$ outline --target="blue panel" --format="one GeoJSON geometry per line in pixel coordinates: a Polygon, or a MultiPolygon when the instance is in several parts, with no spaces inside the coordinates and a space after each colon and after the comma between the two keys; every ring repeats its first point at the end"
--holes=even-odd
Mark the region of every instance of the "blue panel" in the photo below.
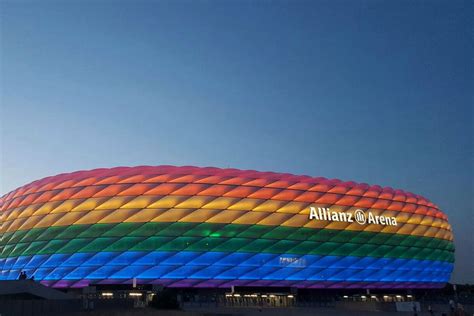
{"type": "Polygon", "coordinates": [[[112,278],[119,278],[117,279],[124,278],[126,279],[131,278],[139,276],[138,275],[151,268],[151,266],[142,266],[133,265],[129,266],[114,266],[114,271],[110,273],[109,277],[112,278]]]}
{"type": "MultiPolygon", "coordinates": [[[[149,253],[145,252],[123,252],[125,253],[121,253],[108,262],[109,265],[116,265],[121,266],[134,264],[141,265],[148,265],[143,262],[137,262],[149,253]]],[[[156,259],[150,259],[149,265],[154,265],[156,261],[154,260],[156,259]]]]}
{"type": "Polygon", "coordinates": [[[108,278],[113,274],[119,270],[121,268],[118,266],[102,266],[93,272],[89,274],[86,278],[95,279],[104,279],[108,278]]]}
{"type": "Polygon", "coordinates": [[[329,267],[333,264],[337,262],[339,258],[334,256],[322,256],[316,261],[311,264],[311,267],[319,267],[324,268],[329,267]]]}
{"type": "Polygon", "coordinates": [[[248,279],[255,280],[262,279],[266,279],[266,276],[275,271],[276,269],[272,267],[257,267],[259,268],[252,267],[252,270],[251,270],[244,274],[239,277],[239,279],[248,279]]]}
{"type": "Polygon", "coordinates": [[[226,270],[230,268],[226,266],[209,266],[197,272],[190,276],[190,278],[203,279],[212,279],[214,278],[219,274],[225,271],[226,270]]]}
{"type": "Polygon", "coordinates": [[[66,260],[62,263],[61,262],[61,266],[67,266],[76,267],[81,265],[86,261],[91,258],[94,254],[92,253],[74,253],[66,260]]]}
{"type": "MultiPolygon", "coordinates": [[[[153,267],[148,269],[137,275],[137,278],[152,279],[160,278],[161,277],[167,273],[175,269],[177,267],[171,266],[155,266],[153,267]]],[[[127,275],[127,271],[122,271],[112,276],[115,278],[131,278],[130,273],[128,274],[127,275]]]]}
{"type": "MultiPolygon", "coordinates": [[[[168,258],[174,255],[176,253],[170,252],[152,252],[145,254],[142,258],[138,258],[134,263],[131,264],[136,265],[157,265],[159,264],[167,258],[168,258]]],[[[124,253],[125,256],[128,253],[124,253]]]]}
{"type": "MultiPolygon", "coordinates": [[[[279,255],[273,254],[264,253],[260,253],[252,256],[246,260],[241,263],[240,265],[245,266],[250,266],[257,267],[265,265],[267,262],[273,259],[279,255]]],[[[278,264],[274,263],[273,266],[278,266],[278,264]]]]}
{"type": "Polygon", "coordinates": [[[79,267],[70,272],[65,278],[65,279],[72,280],[79,280],[84,278],[91,273],[97,268],[95,267],[81,267],[83,266],[79,267]]]}
{"type": "Polygon", "coordinates": [[[254,254],[246,253],[231,253],[217,262],[216,261],[216,265],[235,266],[236,264],[237,263],[245,261],[247,259],[253,255],[254,254]]]}
{"type": "Polygon", "coordinates": [[[170,279],[179,278],[187,278],[191,275],[197,271],[201,269],[201,267],[197,266],[182,266],[164,275],[163,278],[172,278],[170,279]]]}
{"type": "Polygon", "coordinates": [[[21,269],[22,268],[28,263],[31,258],[31,256],[19,256],[16,261],[13,265],[13,268],[17,269],[21,269]]]}
{"type": "Polygon", "coordinates": [[[251,267],[234,267],[227,270],[218,275],[216,278],[221,279],[236,279],[238,278],[245,273],[254,268],[251,267]]]}
{"type": "MultiPolygon", "coordinates": [[[[55,269],[54,269],[43,279],[46,280],[55,280],[62,279],[74,269],[71,267],[60,267],[55,269]]],[[[35,273],[35,277],[36,279],[36,275],[35,273]]]]}
{"type": "Polygon", "coordinates": [[[174,255],[162,261],[160,264],[165,265],[183,265],[196,258],[201,254],[197,252],[179,252],[174,255]]]}
{"type": "Polygon", "coordinates": [[[54,268],[60,266],[60,264],[68,259],[70,255],[62,254],[53,254],[40,266],[45,267],[49,267],[54,268]]]}
{"type": "Polygon", "coordinates": [[[218,252],[205,252],[207,253],[202,253],[195,259],[191,261],[192,264],[199,265],[210,265],[215,263],[219,260],[228,255],[228,253],[218,252]]]}
{"type": "Polygon", "coordinates": [[[37,268],[44,262],[49,258],[49,255],[34,255],[30,260],[25,266],[25,268],[37,268]]]}
{"type": "Polygon", "coordinates": [[[102,266],[110,261],[114,258],[119,255],[119,253],[113,252],[99,252],[101,253],[97,253],[94,255],[82,265],[86,266],[102,266]]]}

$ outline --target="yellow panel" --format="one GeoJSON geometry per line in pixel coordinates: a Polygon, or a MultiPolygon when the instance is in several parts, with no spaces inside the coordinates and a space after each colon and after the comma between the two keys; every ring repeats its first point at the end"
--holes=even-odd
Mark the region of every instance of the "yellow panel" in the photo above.
{"type": "Polygon", "coordinates": [[[282,226],[299,227],[301,227],[308,223],[308,219],[307,215],[302,215],[298,214],[293,216],[288,219],[283,223],[282,222],[282,226]]]}
{"type": "Polygon", "coordinates": [[[422,220],[421,219],[421,224],[423,225],[432,226],[433,221],[433,217],[429,216],[424,216],[422,220]]]}
{"type": "MultiPolygon", "coordinates": [[[[51,214],[47,216],[44,216],[39,222],[34,225],[34,228],[43,228],[52,226],[52,224],[59,220],[63,215],[63,214],[58,213],[60,214],[51,214]]],[[[23,229],[22,227],[21,229],[23,229]]]]}
{"type": "Polygon", "coordinates": [[[103,197],[101,198],[91,198],[87,199],[83,202],[77,206],[73,209],[70,211],[86,211],[95,209],[96,207],[104,202],[108,199],[107,197],[103,197]]]}
{"type": "Polygon", "coordinates": [[[119,223],[124,221],[131,216],[132,216],[140,210],[141,209],[119,209],[114,211],[105,217],[101,219],[98,223],[119,223]]]}
{"type": "Polygon", "coordinates": [[[196,209],[200,208],[209,202],[214,199],[214,197],[200,196],[193,196],[176,205],[176,208],[194,208],[196,209]]]}
{"type": "Polygon", "coordinates": [[[244,198],[236,203],[228,207],[229,210],[239,210],[246,211],[254,209],[258,205],[260,204],[265,200],[244,198]]]}
{"type": "MultiPolygon", "coordinates": [[[[312,228],[324,228],[327,224],[327,222],[323,221],[312,220],[308,220],[308,219],[306,216],[305,218],[307,222],[303,227],[312,228]]],[[[301,216],[300,214],[299,216],[301,216]]]]}
{"type": "Polygon", "coordinates": [[[146,208],[148,209],[143,209],[138,212],[138,213],[123,221],[126,222],[147,222],[152,221],[152,219],[157,217],[162,214],[166,211],[169,211],[166,209],[152,209],[146,208]]]}
{"type": "Polygon", "coordinates": [[[366,226],[358,224],[357,222],[353,222],[349,224],[346,228],[347,230],[356,231],[364,231],[366,228],[366,226]]]}
{"type": "Polygon", "coordinates": [[[408,218],[407,223],[412,224],[418,224],[422,221],[423,217],[423,215],[417,214],[413,214],[408,218]]]}
{"type": "Polygon", "coordinates": [[[199,209],[184,217],[179,220],[181,222],[197,222],[201,223],[221,212],[220,210],[199,209]]]}
{"type": "Polygon", "coordinates": [[[366,225],[360,225],[363,227],[363,231],[372,232],[379,232],[386,226],[374,224],[370,224],[366,225]]]}
{"type": "Polygon", "coordinates": [[[387,226],[383,227],[383,230],[382,228],[381,232],[386,233],[396,233],[402,223],[398,223],[397,221],[398,226],[387,226]]]}
{"type": "Polygon", "coordinates": [[[265,212],[274,212],[278,209],[284,206],[284,205],[289,202],[285,201],[268,200],[253,209],[254,211],[265,212]]]}
{"type": "Polygon", "coordinates": [[[275,226],[279,225],[287,220],[292,216],[294,216],[292,214],[280,213],[272,213],[271,215],[261,220],[258,224],[263,225],[270,225],[275,226]]]}
{"type": "Polygon", "coordinates": [[[2,232],[6,232],[15,231],[28,219],[26,218],[20,218],[22,219],[17,219],[12,221],[6,222],[2,225],[1,226],[2,232]]]}
{"type": "MultiPolygon", "coordinates": [[[[40,205],[31,205],[27,207],[23,209],[23,210],[18,216],[18,218],[23,217],[28,217],[32,216],[32,215],[40,205]]],[[[8,219],[10,219],[9,217],[8,219]]]]}
{"type": "Polygon", "coordinates": [[[114,211],[110,210],[95,210],[93,211],[87,212],[82,218],[78,220],[75,224],[93,224],[97,223],[103,218],[112,212],[114,211]]]}
{"type": "Polygon", "coordinates": [[[350,223],[344,222],[331,222],[324,228],[330,229],[343,230],[350,225],[350,223]]]}
{"type": "MultiPolygon", "coordinates": [[[[40,215],[36,216],[33,216],[28,218],[24,221],[22,221],[22,224],[17,226],[15,230],[28,229],[30,229],[34,227],[45,215],[40,215]]],[[[10,226],[14,226],[18,222],[22,220],[20,219],[13,221],[13,224],[10,226]]]]}
{"type": "Polygon", "coordinates": [[[277,210],[277,212],[290,213],[298,213],[300,212],[309,205],[309,203],[297,202],[290,202],[285,205],[277,210]]]}
{"type": "Polygon", "coordinates": [[[39,215],[46,214],[50,213],[51,211],[62,203],[61,201],[57,201],[53,202],[48,202],[44,204],[35,211],[32,215],[33,216],[39,215]]]}
{"type": "Polygon", "coordinates": [[[181,202],[188,198],[187,196],[166,196],[148,206],[148,208],[172,208],[174,207],[181,202]]]}
{"type": "Polygon", "coordinates": [[[78,220],[84,216],[86,213],[87,215],[87,211],[83,211],[85,212],[69,212],[62,215],[62,217],[57,220],[53,225],[54,226],[66,226],[75,224],[77,220],[78,220]]]}
{"type": "Polygon", "coordinates": [[[247,212],[243,211],[232,211],[228,210],[230,211],[224,211],[220,212],[215,216],[207,220],[206,221],[206,222],[213,223],[230,223],[240,216],[244,215],[247,212]]]}
{"type": "Polygon", "coordinates": [[[417,225],[413,232],[412,231],[412,235],[422,236],[424,233],[425,232],[427,231],[429,227],[427,226],[421,225],[417,225]]]}
{"type": "Polygon", "coordinates": [[[226,209],[233,204],[240,200],[239,198],[233,198],[223,197],[219,197],[214,200],[203,206],[202,207],[202,208],[209,209],[222,209],[220,210],[226,209]]]}
{"type": "Polygon", "coordinates": [[[398,231],[398,233],[405,234],[410,234],[411,236],[411,232],[416,228],[416,225],[410,224],[403,224],[398,231]]]}
{"type": "Polygon", "coordinates": [[[19,217],[21,213],[21,210],[17,209],[14,209],[4,213],[0,216],[1,222],[3,222],[7,220],[11,220],[15,219],[19,217]]]}
{"type": "Polygon", "coordinates": [[[129,201],[133,199],[133,197],[127,196],[116,196],[112,197],[103,197],[100,199],[105,199],[102,203],[98,203],[98,205],[93,209],[102,210],[114,210],[119,208],[126,204],[129,201]]]}
{"type": "Polygon", "coordinates": [[[176,222],[178,221],[192,212],[194,210],[184,209],[169,209],[158,216],[151,221],[154,222],[176,222]]]}
{"type": "Polygon", "coordinates": [[[119,208],[130,209],[141,209],[145,208],[149,205],[161,198],[161,196],[158,196],[149,195],[145,196],[139,196],[134,198],[129,202],[119,208]]]}
{"type": "Polygon", "coordinates": [[[258,212],[250,211],[245,213],[241,216],[232,221],[233,224],[246,224],[251,225],[255,224],[271,214],[266,212],[258,212]]]}
{"type": "Polygon", "coordinates": [[[69,212],[85,200],[86,199],[76,199],[72,200],[66,200],[51,211],[50,213],[62,213],[69,212]]]}

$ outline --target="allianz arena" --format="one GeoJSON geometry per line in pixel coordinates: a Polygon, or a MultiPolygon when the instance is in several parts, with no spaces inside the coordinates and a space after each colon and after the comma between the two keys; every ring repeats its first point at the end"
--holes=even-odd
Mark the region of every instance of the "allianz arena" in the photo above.
{"type": "Polygon", "coordinates": [[[158,284],[166,287],[197,288],[263,287],[385,289],[440,288],[449,280],[454,260],[453,236],[446,216],[430,201],[416,194],[378,186],[288,174],[229,169],[163,166],[151,167],[146,166],[90,170],[57,175],[33,182],[4,195],[0,200],[0,280],[17,279],[21,270],[47,285],[57,287],[82,287],[94,284],[131,284],[133,279],[140,284],[158,284]]]}

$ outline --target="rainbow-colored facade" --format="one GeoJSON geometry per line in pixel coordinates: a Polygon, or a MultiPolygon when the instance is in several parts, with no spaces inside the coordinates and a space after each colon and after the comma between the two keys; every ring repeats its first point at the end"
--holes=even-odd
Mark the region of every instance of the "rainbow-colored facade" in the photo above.
{"type": "Polygon", "coordinates": [[[91,170],[58,175],[33,182],[8,193],[0,199],[0,279],[16,279],[21,270],[52,287],[80,287],[92,284],[130,284],[135,277],[138,283],[180,287],[280,286],[304,288],[440,288],[449,280],[454,260],[453,236],[446,216],[433,203],[418,195],[399,190],[377,186],[287,174],[229,169],[166,166],[150,167],[146,166],[91,170]],[[310,209],[344,213],[350,218],[357,212],[396,219],[396,225],[353,221],[339,221],[321,216],[311,217],[310,209]]]}

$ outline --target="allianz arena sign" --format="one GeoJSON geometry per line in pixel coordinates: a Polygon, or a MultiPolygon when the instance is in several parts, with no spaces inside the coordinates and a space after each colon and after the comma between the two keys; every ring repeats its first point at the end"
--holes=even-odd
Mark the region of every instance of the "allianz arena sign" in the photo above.
{"type": "Polygon", "coordinates": [[[346,212],[332,211],[328,208],[314,207],[310,207],[309,218],[310,220],[327,221],[346,222],[351,223],[355,222],[361,225],[370,224],[380,225],[387,226],[397,226],[397,222],[395,217],[391,217],[380,215],[375,215],[371,212],[366,212],[358,208],[354,213],[346,212]]]}

